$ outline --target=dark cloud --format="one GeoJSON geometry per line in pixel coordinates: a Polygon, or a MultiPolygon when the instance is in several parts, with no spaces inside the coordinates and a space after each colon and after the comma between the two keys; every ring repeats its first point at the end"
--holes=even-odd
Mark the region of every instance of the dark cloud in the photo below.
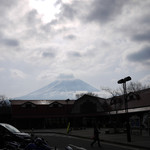
{"type": "Polygon", "coordinates": [[[53,5],[56,6],[60,4],[63,4],[62,0],[56,0],[55,4],[53,5]]]}
{"type": "Polygon", "coordinates": [[[11,46],[14,47],[19,46],[19,41],[14,39],[3,39],[2,42],[4,44],[11,47],[11,46]]]}
{"type": "Polygon", "coordinates": [[[43,51],[41,48],[40,50],[42,53],[42,57],[47,58],[55,58],[56,56],[56,50],[57,52],[56,48],[52,47],[48,48],[43,51]]]}
{"type": "Polygon", "coordinates": [[[26,16],[25,17],[28,25],[29,23],[30,25],[33,24],[38,23],[36,22],[41,21],[37,18],[38,16],[38,14],[36,10],[34,9],[30,11],[26,14],[26,16]]]}
{"type": "Polygon", "coordinates": [[[0,14],[3,15],[1,14],[5,15],[3,14],[10,12],[10,9],[13,8],[14,5],[15,7],[18,1],[16,0],[1,0],[0,3],[0,14]]]}
{"type": "Polygon", "coordinates": [[[54,19],[48,24],[53,25],[57,25],[58,21],[57,19],[54,19]]]}
{"type": "Polygon", "coordinates": [[[143,48],[139,51],[134,53],[129,54],[127,57],[128,60],[134,62],[142,62],[147,63],[150,59],[150,46],[148,46],[143,48]]]}
{"type": "Polygon", "coordinates": [[[51,25],[53,24],[50,23],[46,23],[48,24],[44,24],[40,26],[40,29],[45,32],[48,33],[52,31],[51,25]]]}
{"type": "Polygon", "coordinates": [[[82,56],[79,52],[73,51],[71,52],[69,52],[68,55],[69,57],[73,57],[80,58],[82,56]]]}
{"type": "Polygon", "coordinates": [[[143,41],[150,42],[150,31],[145,31],[147,32],[136,34],[132,37],[132,40],[140,42],[145,42],[143,41]]]}
{"type": "Polygon", "coordinates": [[[0,35],[0,44],[3,45],[11,47],[15,47],[20,45],[18,44],[20,44],[18,40],[14,38],[9,38],[5,37],[1,32],[0,35]]]}
{"type": "MultiPolygon", "coordinates": [[[[145,15],[140,18],[138,22],[140,23],[138,24],[144,24],[149,25],[150,23],[150,16],[149,15],[150,11],[149,10],[148,14],[145,15]]],[[[150,3],[149,6],[150,8],[150,3]]]]}
{"type": "Polygon", "coordinates": [[[72,5],[68,4],[63,4],[62,9],[62,15],[61,13],[62,17],[63,17],[67,18],[71,20],[74,19],[77,13],[77,11],[72,5]]]}
{"type": "Polygon", "coordinates": [[[73,3],[64,3],[60,0],[58,0],[58,3],[56,4],[61,4],[61,11],[59,15],[56,16],[60,19],[59,20],[63,21],[62,20],[64,21],[66,19],[72,20],[78,17],[81,12],[81,5],[85,2],[81,1],[75,1],[77,0],[73,1],[71,2],[73,3]]]}
{"type": "Polygon", "coordinates": [[[12,24],[13,26],[13,20],[14,22],[13,17],[15,16],[13,16],[10,18],[9,18],[12,12],[11,12],[16,6],[17,8],[18,0],[0,0],[0,16],[1,14],[0,19],[0,30],[5,30],[6,28],[11,26],[12,24]]]}
{"type": "Polygon", "coordinates": [[[66,36],[63,38],[67,39],[72,40],[76,39],[76,36],[72,34],[66,36]]]}
{"type": "Polygon", "coordinates": [[[117,16],[121,14],[122,11],[124,6],[127,4],[128,4],[128,0],[124,1],[125,0],[93,0],[89,1],[72,1],[74,2],[67,4],[63,4],[61,1],[62,6],[61,8],[61,12],[59,15],[59,17],[63,19],[64,18],[68,18],[66,19],[72,20],[76,18],[80,19],[82,21],[91,22],[95,21],[94,22],[102,23],[102,24],[116,19],[117,16]]]}
{"type": "Polygon", "coordinates": [[[54,58],[56,56],[54,52],[43,52],[42,55],[43,57],[48,58],[54,58]]]}
{"type": "Polygon", "coordinates": [[[92,4],[91,3],[91,8],[89,9],[89,13],[86,18],[86,21],[90,22],[92,21],[100,23],[106,23],[115,19],[116,19],[117,16],[121,14],[123,6],[127,3],[127,1],[121,0],[94,0],[92,4]]]}

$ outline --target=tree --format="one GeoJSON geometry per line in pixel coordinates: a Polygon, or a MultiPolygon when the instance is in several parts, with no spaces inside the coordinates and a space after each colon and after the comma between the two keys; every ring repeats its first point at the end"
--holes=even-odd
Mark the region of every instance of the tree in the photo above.
{"type": "MultiPolygon", "coordinates": [[[[110,88],[102,88],[102,90],[103,90],[111,95],[110,100],[109,98],[110,102],[111,103],[109,104],[114,106],[114,110],[116,111],[116,117],[115,119],[117,124],[118,124],[118,120],[117,113],[118,109],[123,105],[123,101],[124,99],[122,98],[124,94],[124,90],[122,86],[119,88],[114,90],[110,88]]],[[[127,95],[127,101],[136,100],[140,99],[140,95],[141,91],[146,89],[150,88],[150,86],[148,86],[144,85],[139,82],[131,82],[128,84],[127,85],[126,89],[128,94],[127,95]]],[[[115,131],[117,129],[115,125],[115,129],[114,127],[115,131]]]]}
{"type": "Polygon", "coordinates": [[[7,96],[1,95],[0,96],[0,122],[9,122],[11,118],[11,108],[10,101],[5,97],[7,96]]]}
{"type": "Polygon", "coordinates": [[[2,100],[6,99],[5,95],[0,95],[0,100],[2,100]]]}
{"type": "MultiPolygon", "coordinates": [[[[138,100],[140,99],[140,95],[141,91],[146,89],[150,88],[150,86],[144,85],[139,82],[131,82],[127,85],[126,89],[128,94],[128,101],[133,100],[138,100]]],[[[103,88],[101,89],[110,94],[110,105],[114,105],[115,107],[116,112],[117,114],[117,109],[120,108],[120,107],[123,103],[123,98],[122,100],[121,96],[124,95],[124,91],[123,87],[121,87],[119,88],[114,90],[110,88],[103,88]]]]}
{"type": "Polygon", "coordinates": [[[137,82],[130,82],[127,87],[127,91],[128,93],[132,92],[136,92],[139,93],[143,90],[150,88],[150,86],[146,85],[141,84],[143,83],[137,82]]]}
{"type": "Polygon", "coordinates": [[[76,97],[77,99],[81,97],[86,94],[87,95],[99,97],[97,96],[99,95],[91,92],[86,92],[88,93],[82,93],[76,94],[76,97]]]}
{"type": "MultiPolygon", "coordinates": [[[[131,82],[127,85],[126,89],[127,91],[127,93],[129,93],[133,92],[134,94],[134,92],[139,93],[143,90],[150,88],[150,86],[146,85],[141,84],[143,83],[137,82],[131,82]]],[[[123,87],[121,87],[117,89],[113,90],[113,89],[106,87],[108,88],[103,87],[105,88],[102,88],[102,90],[110,94],[112,98],[113,97],[116,96],[120,96],[124,94],[124,92],[123,87]]]]}
{"type": "Polygon", "coordinates": [[[0,106],[9,106],[10,103],[8,99],[7,99],[5,95],[0,95],[0,106]]]}

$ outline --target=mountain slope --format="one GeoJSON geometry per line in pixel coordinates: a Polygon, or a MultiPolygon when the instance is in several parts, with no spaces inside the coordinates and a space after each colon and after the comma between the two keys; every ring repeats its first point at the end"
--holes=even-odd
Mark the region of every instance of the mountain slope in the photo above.
{"type": "Polygon", "coordinates": [[[83,81],[78,79],[74,79],[70,80],[71,79],[67,80],[57,80],[42,88],[24,96],[16,98],[15,99],[32,100],[48,100],[53,99],[51,100],[56,100],[70,99],[75,99],[75,94],[81,92],[99,92],[99,90],[95,88],[83,81]]]}

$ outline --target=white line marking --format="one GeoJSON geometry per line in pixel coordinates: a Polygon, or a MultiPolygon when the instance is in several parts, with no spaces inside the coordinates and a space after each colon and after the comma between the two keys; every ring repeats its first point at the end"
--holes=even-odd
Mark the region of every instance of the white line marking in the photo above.
{"type": "Polygon", "coordinates": [[[88,150],[82,147],[80,147],[70,144],[68,145],[72,147],[73,147],[79,150],[88,150]]]}

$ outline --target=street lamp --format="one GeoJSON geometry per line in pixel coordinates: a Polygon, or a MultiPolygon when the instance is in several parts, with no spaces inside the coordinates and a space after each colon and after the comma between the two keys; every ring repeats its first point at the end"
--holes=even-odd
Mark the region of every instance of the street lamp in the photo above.
{"type": "Polygon", "coordinates": [[[129,76],[123,79],[120,79],[118,82],[118,84],[123,84],[124,98],[125,107],[126,117],[127,121],[126,119],[126,123],[127,137],[127,141],[130,142],[131,142],[131,138],[130,127],[129,121],[128,110],[128,106],[127,95],[126,86],[126,82],[131,80],[131,77],[129,76]]]}

